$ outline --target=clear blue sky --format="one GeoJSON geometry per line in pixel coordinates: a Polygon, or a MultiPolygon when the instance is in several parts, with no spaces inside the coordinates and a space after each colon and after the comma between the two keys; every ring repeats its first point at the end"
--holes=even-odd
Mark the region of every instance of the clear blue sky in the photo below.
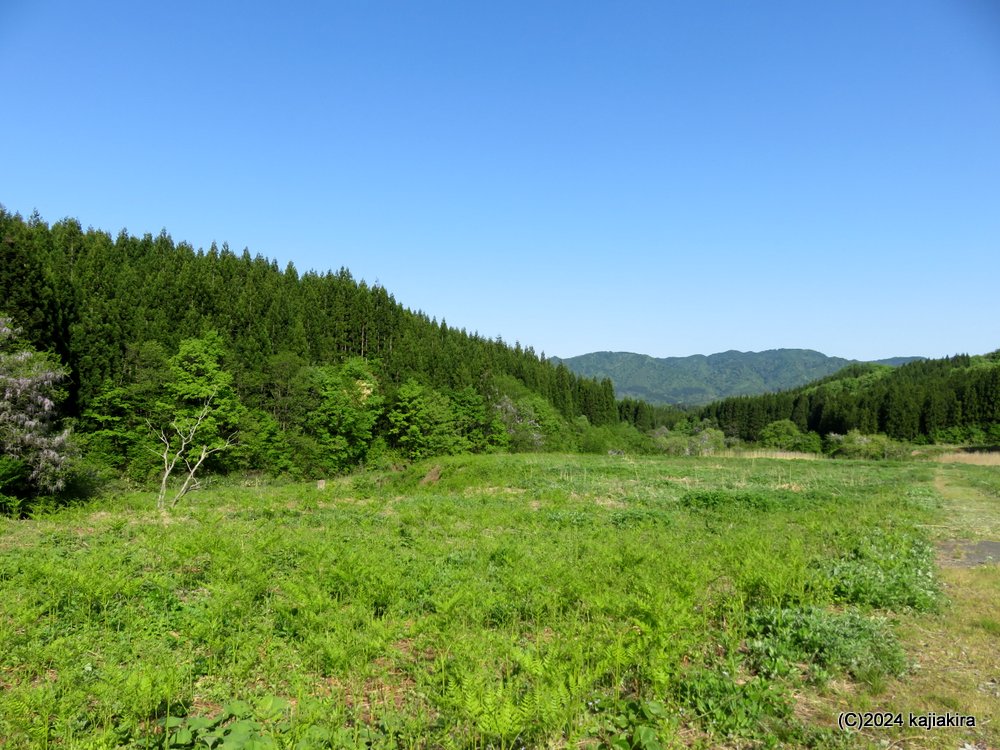
{"type": "Polygon", "coordinates": [[[0,70],[2,81],[0,204],[26,216],[36,208],[49,223],[68,216],[108,232],[159,233],[205,248],[214,240],[308,270],[348,267],[356,277],[382,284],[403,304],[463,328],[563,357],[598,350],[636,351],[657,356],[801,346],[852,358],[989,352],[1000,345],[1000,5],[990,0],[685,1],[669,2],[342,0],[308,3],[0,0],[0,70]]]}

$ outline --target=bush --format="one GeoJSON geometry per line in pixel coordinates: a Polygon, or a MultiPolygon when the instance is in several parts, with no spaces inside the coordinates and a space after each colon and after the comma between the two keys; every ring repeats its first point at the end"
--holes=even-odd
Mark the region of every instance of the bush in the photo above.
{"type": "Polygon", "coordinates": [[[761,431],[760,443],[767,447],[781,450],[814,453],[821,453],[822,443],[820,436],[814,432],[802,433],[797,425],[793,421],[785,419],[770,423],[761,431]]]}
{"type": "Polygon", "coordinates": [[[833,433],[828,434],[824,440],[824,451],[832,456],[844,458],[876,460],[891,459],[902,459],[908,457],[910,451],[908,446],[893,440],[883,434],[865,435],[856,430],[851,430],[846,436],[833,433]]]}
{"type": "Polygon", "coordinates": [[[626,422],[611,426],[596,427],[589,424],[582,416],[575,424],[579,434],[577,440],[580,451],[584,453],[600,454],[613,453],[646,454],[655,452],[656,446],[654,441],[626,422]]]}
{"type": "Polygon", "coordinates": [[[495,406],[500,420],[504,425],[508,435],[511,452],[554,451],[571,451],[577,448],[575,437],[569,426],[561,416],[549,402],[540,396],[531,394],[514,397],[507,395],[501,396],[495,406]]]}
{"type": "Polygon", "coordinates": [[[801,437],[801,433],[797,425],[788,419],[772,422],[764,427],[760,434],[760,443],[766,447],[789,451],[796,450],[801,437]]]}
{"type": "Polygon", "coordinates": [[[692,427],[682,420],[673,431],[658,431],[653,434],[654,443],[660,450],[671,455],[711,455],[726,448],[726,439],[723,432],[705,423],[692,427]]]}

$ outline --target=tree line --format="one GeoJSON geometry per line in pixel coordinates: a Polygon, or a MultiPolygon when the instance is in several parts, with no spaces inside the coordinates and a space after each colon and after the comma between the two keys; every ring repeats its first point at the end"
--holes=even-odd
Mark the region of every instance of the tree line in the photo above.
{"type": "Polygon", "coordinates": [[[769,424],[784,420],[794,423],[802,432],[843,435],[854,430],[866,435],[880,433],[894,439],[915,442],[970,442],[1000,444],[1000,351],[985,355],[959,355],[948,358],[912,362],[896,368],[879,365],[853,365],[831,376],[804,387],[778,393],[724,399],[702,408],[699,416],[717,423],[726,435],[746,441],[758,441],[769,424]]]}
{"type": "Polygon", "coordinates": [[[93,460],[112,470],[145,479],[162,471],[160,447],[168,432],[175,440],[211,393],[211,417],[199,427],[217,440],[238,433],[231,450],[214,451],[203,460],[214,469],[314,475],[340,471],[390,453],[407,458],[459,451],[579,449],[586,432],[633,427],[648,430],[675,417],[676,410],[616,399],[611,381],[580,377],[530,348],[458,329],[398,303],[385,288],[354,279],[348,270],[299,273],[292,263],[281,269],[275,261],[213,244],[207,251],[174,241],[166,231],[140,236],[82,228],[75,218],[47,224],[36,213],[27,219],[0,208],[0,308],[21,347],[45,353],[62,376],[59,409],[74,425],[80,447],[93,460]]]}
{"type": "Polygon", "coordinates": [[[36,213],[27,219],[0,208],[0,507],[12,508],[27,498],[66,490],[70,465],[83,466],[87,476],[125,476],[146,484],[158,479],[162,505],[198,485],[198,471],[235,471],[307,477],[449,453],[499,451],[629,451],[705,453],[742,441],[809,451],[830,447],[848,456],[850,440],[837,442],[837,435],[882,433],[900,441],[1000,442],[1000,353],[915,362],[896,368],[859,364],[805,387],[761,396],[729,398],[694,411],[627,398],[616,400],[611,380],[582,377],[530,348],[467,332],[400,305],[385,288],[354,279],[348,270],[302,273],[263,257],[212,245],[207,251],[174,241],[165,230],[156,236],[111,235],[68,218],[48,226],[36,213]]]}

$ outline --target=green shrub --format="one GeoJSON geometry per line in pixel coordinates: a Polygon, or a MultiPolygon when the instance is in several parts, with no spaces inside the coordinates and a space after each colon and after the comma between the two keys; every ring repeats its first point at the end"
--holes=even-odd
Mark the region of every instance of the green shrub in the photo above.
{"type": "Polygon", "coordinates": [[[905,444],[895,441],[883,434],[865,435],[856,430],[852,430],[845,435],[830,433],[824,439],[824,451],[830,455],[843,458],[875,460],[893,459],[897,460],[908,458],[911,449],[905,444]]]}
{"type": "Polygon", "coordinates": [[[854,611],[834,612],[812,607],[802,608],[767,608],[750,613],[747,623],[746,640],[747,662],[754,672],[766,676],[790,674],[805,662],[810,679],[821,681],[832,671],[843,671],[858,679],[870,681],[882,676],[900,676],[907,667],[903,651],[894,635],[883,620],[864,616],[854,611]]]}

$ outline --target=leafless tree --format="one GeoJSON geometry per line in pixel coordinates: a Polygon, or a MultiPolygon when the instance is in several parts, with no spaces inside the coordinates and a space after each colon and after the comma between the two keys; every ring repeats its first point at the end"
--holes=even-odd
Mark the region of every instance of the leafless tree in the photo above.
{"type": "Polygon", "coordinates": [[[201,487],[200,481],[195,479],[195,474],[209,456],[229,448],[236,441],[236,433],[195,444],[199,431],[210,417],[213,409],[212,404],[215,392],[207,397],[198,413],[187,420],[174,420],[167,428],[155,427],[152,423],[146,422],[163,445],[161,449],[153,452],[163,460],[163,471],[156,506],[161,510],[165,510],[168,481],[178,463],[183,462],[188,473],[169,505],[173,508],[185,494],[201,487]]]}

